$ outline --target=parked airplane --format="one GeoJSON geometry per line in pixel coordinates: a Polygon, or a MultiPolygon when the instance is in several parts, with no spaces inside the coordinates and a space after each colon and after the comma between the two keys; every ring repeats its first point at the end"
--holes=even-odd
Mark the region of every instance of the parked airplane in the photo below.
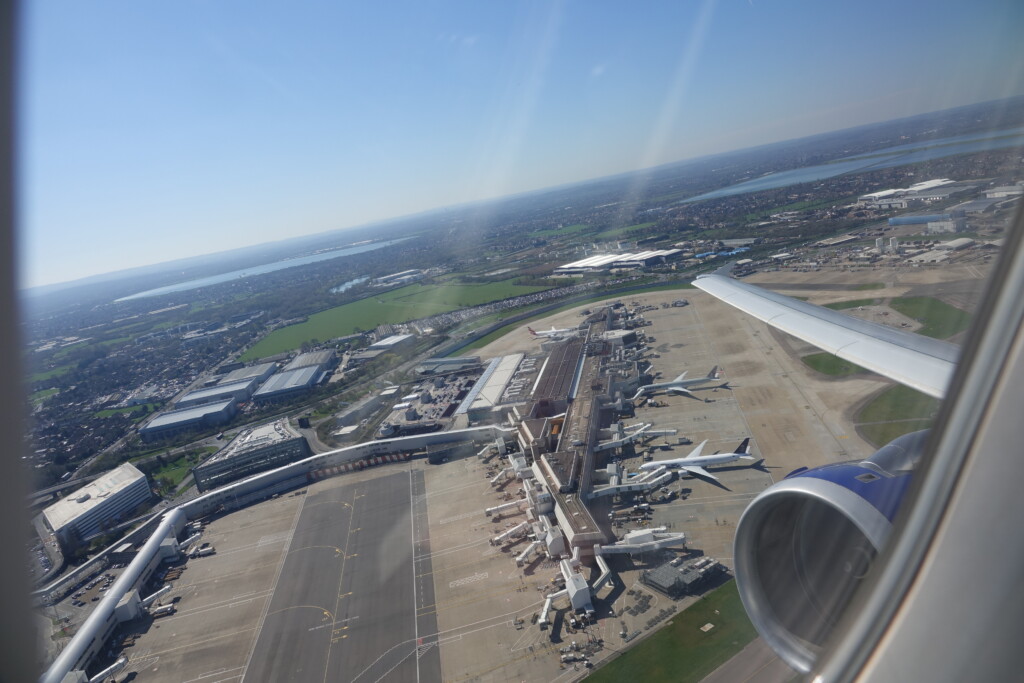
{"type": "Polygon", "coordinates": [[[672,469],[682,469],[691,474],[708,478],[718,481],[717,477],[705,470],[703,466],[722,465],[741,459],[746,460],[754,460],[755,458],[749,455],[750,448],[749,443],[750,439],[746,438],[734,452],[702,456],[701,453],[708,440],[702,442],[686,457],[674,459],[650,462],[640,466],[640,470],[652,470],[664,467],[672,469]]]}
{"type": "Polygon", "coordinates": [[[718,366],[714,366],[707,376],[693,379],[686,380],[687,371],[681,374],[672,381],[652,384],[640,387],[632,399],[635,400],[645,395],[649,395],[659,391],[664,391],[669,394],[694,396],[689,389],[691,387],[697,387],[720,378],[720,374],[718,366]]]}
{"type": "Polygon", "coordinates": [[[531,327],[527,327],[530,334],[535,337],[543,337],[555,339],[559,339],[577,332],[577,330],[569,328],[561,329],[557,329],[552,326],[551,330],[541,331],[536,331],[531,327]]]}

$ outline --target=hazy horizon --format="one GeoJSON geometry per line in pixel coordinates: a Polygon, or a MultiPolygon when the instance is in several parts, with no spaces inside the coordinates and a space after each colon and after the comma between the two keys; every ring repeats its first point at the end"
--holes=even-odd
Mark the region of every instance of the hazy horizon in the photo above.
{"type": "Polygon", "coordinates": [[[253,8],[245,4],[184,2],[173,7],[147,8],[110,3],[26,6],[22,72],[20,285],[29,289],[278,241],[362,227],[451,207],[487,201],[1018,95],[1022,63],[1009,21],[994,35],[987,12],[1024,15],[1024,9],[1006,1],[944,2],[936,13],[874,1],[849,8],[791,1],[783,8],[709,1],[696,4],[656,3],[641,10],[567,2],[514,6],[403,5],[398,14],[375,7],[253,8]],[[875,37],[871,51],[860,48],[866,23],[875,37]]]}

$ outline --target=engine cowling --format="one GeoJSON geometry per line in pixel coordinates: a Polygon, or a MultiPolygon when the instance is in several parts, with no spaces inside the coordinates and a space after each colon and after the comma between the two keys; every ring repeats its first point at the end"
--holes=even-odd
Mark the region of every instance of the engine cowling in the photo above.
{"type": "Polygon", "coordinates": [[[901,436],[865,460],[797,470],[759,495],[746,509],[738,524],[734,544],[734,558],[738,588],[746,612],[764,640],[793,668],[803,673],[809,672],[820,650],[887,540],[928,434],[927,430],[901,436]]]}

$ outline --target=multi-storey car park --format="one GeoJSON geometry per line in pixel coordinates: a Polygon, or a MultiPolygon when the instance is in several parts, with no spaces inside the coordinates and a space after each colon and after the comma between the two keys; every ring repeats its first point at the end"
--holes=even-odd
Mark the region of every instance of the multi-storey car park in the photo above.
{"type": "MultiPolygon", "coordinates": [[[[453,421],[470,427],[368,442],[309,457],[211,491],[153,520],[156,530],[52,666],[44,680],[55,680],[75,669],[94,671],[117,656],[117,643],[105,643],[119,622],[143,611],[128,607],[159,588],[160,552],[195,541],[183,527],[191,520],[207,520],[218,552],[193,569],[181,603],[208,617],[204,638],[227,638],[235,621],[247,625],[227,655],[224,640],[214,661],[229,661],[252,680],[285,674],[319,680],[327,670],[352,679],[359,672],[374,679],[390,671],[409,673],[412,665],[433,681],[455,664],[477,656],[443,635],[459,631],[459,641],[480,642],[452,618],[464,612],[492,628],[510,622],[534,648],[546,652],[564,617],[598,617],[618,633],[618,619],[610,620],[603,588],[616,582],[614,569],[629,572],[619,554],[649,560],[696,537],[717,554],[727,552],[729,527],[705,524],[656,505],[662,499],[682,500],[688,493],[664,467],[632,478],[627,473],[650,438],[674,436],[680,428],[725,430],[728,441],[748,431],[734,401],[681,404],[682,414],[719,415],[712,424],[678,416],[668,430],[629,423],[631,418],[658,421],[657,409],[630,404],[638,385],[652,381],[649,357],[674,353],[671,348],[644,343],[642,314],[622,307],[589,316],[583,337],[543,343],[542,351],[500,356],[476,393],[462,397],[468,409],[453,421]],[[261,577],[263,588],[219,599],[218,576],[261,577]],[[404,460],[419,453],[442,465],[431,469],[416,465],[357,474],[365,465],[404,460]],[[677,520],[654,528],[646,520],[652,507],[633,499],[641,494],[654,503],[663,519],[677,520]],[[285,517],[242,516],[230,512],[265,508],[285,517]],[[551,573],[536,588],[528,586],[538,571],[551,573]],[[397,606],[407,599],[416,609],[408,615],[397,606]],[[481,496],[499,496],[495,504],[474,502],[481,496]],[[289,670],[300,662],[316,675],[289,670]],[[437,650],[451,653],[437,661],[437,650]]],[[[643,584],[674,595],[694,589],[717,565],[660,566],[655,561],[643,584]]],[[[175,661],[186,649],[197,663],[205,652],[202,638],[132,653],[133,667],[175,661]]],[[[772,478],[764,471],[734,476],[733,486],[761,488],[772,478]]],[[[662,309],[659,313],[701,324],[692,307],[662,309]]],[[[687,340],[692,358],[695,326],[670,333],[687,340]]],[[[732,494],[719,510],[742,509],[743,497],[732,494]]],[[[707,348],[695,363],[715,358],[707,348]]]]}

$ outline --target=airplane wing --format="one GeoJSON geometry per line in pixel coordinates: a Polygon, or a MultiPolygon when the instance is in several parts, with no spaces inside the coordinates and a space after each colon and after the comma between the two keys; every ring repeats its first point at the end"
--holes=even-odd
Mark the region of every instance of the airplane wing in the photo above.
{"type": "Polygon", "coordinates": [[[694,448],[687,456],[687,458],[700,457],[705,446],[708,442],[707,438],[694,448]]]}
{"type": "Polygon", "coordinates": [[[851,317],[832,310],[800,301],[720,275],[708,275],[697,278],[693,285],[768,324],[837,356],[936,398],[943,397],[959,356],[959,347],[949,343],[851,317]]]}
{"type": "Polygon", "coordinates": [[[688,465],[681,468],[691,474],[712,479],[718,481],[718,478],[713,475],[707,471],[703,467],[688,465]]]}
{"type": "Polygon", "coordinates": [[[693,394],[690,390],[683,388],[673,387],[667,389],[666,392],[667,394],[676,395],[680,395],[693,396],[693,394]]]}

